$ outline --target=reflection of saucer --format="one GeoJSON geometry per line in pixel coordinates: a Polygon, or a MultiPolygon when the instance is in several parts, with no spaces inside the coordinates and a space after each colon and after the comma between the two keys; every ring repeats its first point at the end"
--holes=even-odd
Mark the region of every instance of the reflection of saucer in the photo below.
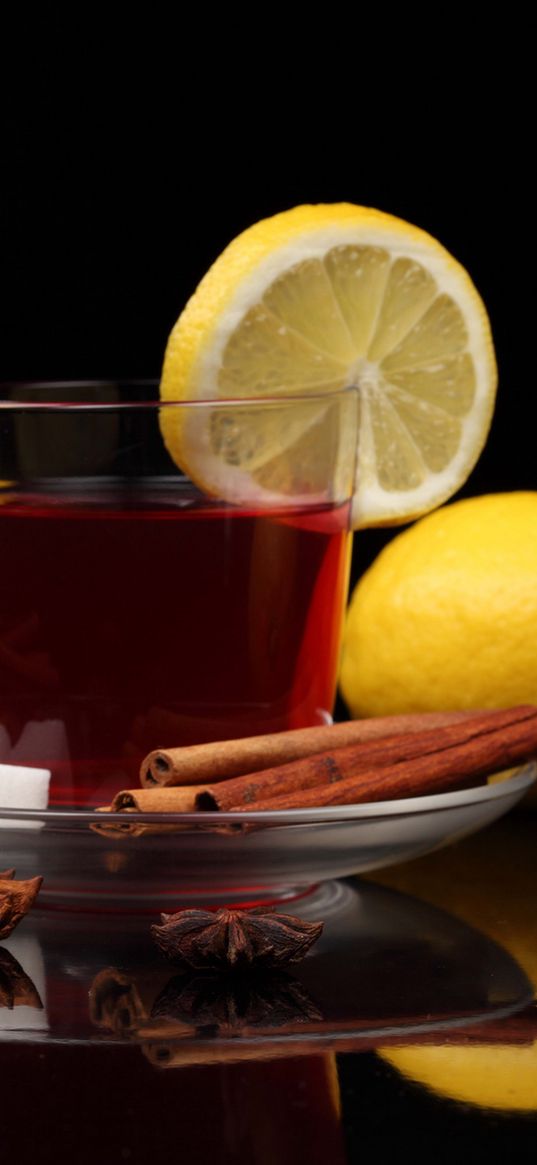
{"type": "Polygon", "coordinates": [[[10,1032],[42,1033],[47,1030],[46,991],[45,975],[42,954],[39,942],[35,935],[25,932],[14,934],[0,945],[0,1039],[9,1037],[10,1032]]]}
{"type": "Polygon", "coordinates": [[[11,1032],[11,1038],[90,1044],[142,1042],[156,1063],[193,1062],[266,1057],[375,1046],[396,1035],[407,1041],[438,1030],[488,1022],[522,1009],[531,999],[531,986],[515,961],[500,947],[464,923],[424,903],[373,884],[331,882],[293,904],[293,912],[306,920],[325,920],[324,932],[309,956],[279,983],[259,982],[257,993],[248,985],[239,996],[235,987],[223,997],[217,982],[190,985],[188,976],[179,976],[157,953],[148,934],[151,917],[33,912],[24,923],[40,945],[46,970],[49,1033],[11,1032]],[[270,1016],[270,991],[274,989],[275,1014],[270,1016]],[[87,1003],[93,987],[92,1007],[87,1003]]]}

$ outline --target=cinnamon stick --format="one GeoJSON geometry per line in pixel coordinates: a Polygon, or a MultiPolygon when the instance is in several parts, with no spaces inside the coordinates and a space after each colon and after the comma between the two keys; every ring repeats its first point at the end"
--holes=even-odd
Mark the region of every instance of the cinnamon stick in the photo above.
{"type": "MultiPolygon", "coordinates": [[[[537,755],[537,712],[533,712],[530,716],[491,730],[478,732],[468,739],[408,760],[378,768],[370,768],[357,774],[348,775],[348,767],[340,768],[340,779],[308,789],[295,789],[276,797],[254,803],[255,810],[283,810],[380,801],[419,796],[464,788],[493,773],[528,760],[537,755]]],[[[239,802],[229,807],[231,811],[245,812],[253,807],[239,802]]]]}
{"type": "Polygon", "coordinates": [[[460,711],[414,713],[366,719],[242,738],[237,740],[226,740],[191,746],[153,750],[143,761],[140,770],[140,780],[143,787],[201,784],[207,781],[213,784],[225,779],[251,773],[334,748],[404,733],[419,732],[472,718],[477,712],[464,710],[460,711]]]}
{"type": "MultiPolygon", "coordinates": [[[[195,811],[195,796],[204,790],[204,786],[188,786],[183,788],[163,788],[124,790],[117,793],[111,805],[101,808],[99,812],[142,813],[186,813],[195,811]]],[[[91,829],[102,836],[135,837],[149,833],[178,832],[183,827],[173,824],[128,822],[128,816],[125,823],[107,822],[91,824],[91,829]]]]}
{"type": "MultiPolygon", "coordinates": [[[[537,727],[537,709],[532,706],[520,706],[514,708],[477,714],[439,728],[393,736],[338,748],[258,772],[245,775],[200,789],[195,801],[196,809],[228,811],[238,808],[251,809],[264,808],[264,802],[279,797],[287,798],[319,786],[334,787],[334,803],[338,803],[337,790],[340,784],[348,778],[356,779],[361,775],[420,757],[434,757],[442,751],[457,745],[461,746],[494,732],[499,732],[518,722],[534,721],[537,727]]],[[[306,805],[303,795],[299,796],[295,804],[306,805]]],[[[318,803],[308,800],[308,804],[318,803]]]]}

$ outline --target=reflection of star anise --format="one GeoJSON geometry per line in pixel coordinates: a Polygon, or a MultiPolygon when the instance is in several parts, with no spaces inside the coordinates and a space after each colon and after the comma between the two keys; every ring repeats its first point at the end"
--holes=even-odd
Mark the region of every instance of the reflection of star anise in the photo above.
{"type": "Polygon", "coordinates": [[[192,1024],[199,1030],[215,1029],[215,1034],[236,1033],[245,1028],[279,1028],[285,1025],[322,1021],[322,1015],[300,982],[283,972],[258,971],[242,975],[238,974],[204,973],[191,976],[176,976],[169,982],[153,1004],[151,1019],[171,1019],[192,1024]]]}
{"type": "Polygon", "coordinates": [[[320,935],[323,923],[309,923],[290,915],[277,913],[269,909],[237,910],[222,908],[215,912],[187,908],[173,915],[161,914],[162,926],[154,925],[151,930],[156,943],[166,956],[174,961],[186,963],[195,969],[213,968],[244,969],[250,966],[270,968],[300,961],[320,935]]]}
{"type": "Polygon", "coordinates": [[[6,870],[0,878],[0,940],[8,937],[34,903],[42,882],[42,877],[36,877],[32,879],[15,881],[13,876],[14,870],[6,870]]]}
{"type": "Polygon", "coordinates": [[[32,981],[12,954],[8,950],[0,948],[0,1007],[12,1008],[16,1006],[26,1005],[40,1010],[43,1005],[38,992],[32,981]]]}
{"type": "Polygon", "coordinates": [[[122,1037],[141,1037],[149,1028],[153,1036],[161,1025],[163,1036],[170,1032],[174,1039],[186,1036],[237,1036],[252,1030],[290,1028],[322,1021],[322,1014],[301,983],[282,971],[249,971],[245,974],[214,972],[187,973],[175,976],[159,991],[159,978],[155,980],[156,997],[151,1005],[152,988],[149,980],[142,990],[141,981],[118,969],[112,967],[97,973],[90,990],[90,1018],[96,1026],[122,1037]]]}

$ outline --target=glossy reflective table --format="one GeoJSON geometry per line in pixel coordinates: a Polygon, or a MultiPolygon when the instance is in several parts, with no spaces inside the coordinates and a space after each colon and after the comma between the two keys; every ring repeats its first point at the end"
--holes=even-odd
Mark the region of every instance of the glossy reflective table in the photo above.
{"type": "Polygon", "coordinates": [[[7,1162],[136,1162],[355,1162],[374,1154],[379,1161],[404,1151],[444,1162],[478,1149],[478,1159],[524,1161],[534,1155],[537,1131],[537,1021],[533,1003],[537,972],[537,927],[535,921],[537,814],[520,811],[444,851],[364,877],[328,882],[285,906],[307,920],[325,919],[323,936],[304,962],[286,973],[228,980],[209,975],[183,975],[163,961],[149,939],[150,915],[35,910],[0,949],[0,1068],[2,1080],[2,1145],[7,1162]]]}

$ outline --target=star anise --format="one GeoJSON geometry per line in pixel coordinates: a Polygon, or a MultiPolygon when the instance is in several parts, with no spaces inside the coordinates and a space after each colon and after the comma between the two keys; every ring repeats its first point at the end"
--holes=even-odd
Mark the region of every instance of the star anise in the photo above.
{"type": "Polygon", "coordinates": [[[34,984],[10,951],[0,948],[0,1007],[11,1009],[16,1006],[24,1005],[38,1009],[43,1007],[42,1001],[34,984]]]}
{"type": "Polygon", "coordinates": [[[296,917],[264,908],[241,910],[223,908],[214,912],[195,909],[186,909],[170,915],[161,914],[162,925],[151,926],[152,934],[161,951],[171,960],[187,964],[196,969],[244,969],[252,966],[265,968],[280,967],[286,964],[300,962],[323,930],[323,923],[308,923],[296,917]]]}
{"type": "Polygon", "coordinates": [[[32,906],[36,898],[42,883],[42,876],[26,880],[14,880],[14,870],[6,870],[0,877],[0,940],[8,937],[32,906]]]}

